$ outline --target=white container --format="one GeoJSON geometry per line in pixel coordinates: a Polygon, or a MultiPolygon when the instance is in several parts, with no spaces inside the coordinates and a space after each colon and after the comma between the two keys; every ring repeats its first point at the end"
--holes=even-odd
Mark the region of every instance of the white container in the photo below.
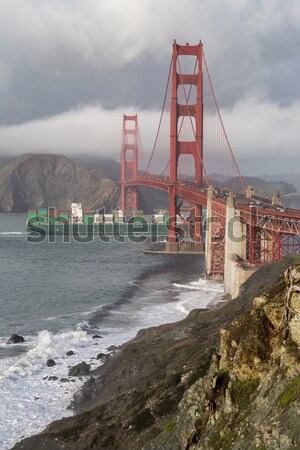
{"type": "Polygon", "coordinates": [[[72,219],[77,217],[76,222],[82,222],[83,214],[83,212],[81,203],[72,203],[71,206],[71,213],[72,219]]]}
{"type": "Polygon", "coordinates": [[[125,220],[124,216],[116,216],[115,214],[114,218],[114,222],[117,223],[123,223],[125,220]]]}
{"type": "Polygon", "coordinates": [[[153,222],[157,224],[164,223],[164,215],[162,214],[154,214],[153,217],[153,222]]]}
{"type": "Polygon", "coordinates": [[[95,214],[93,219],[95,224],[99,223],[103,223],[104,222],[104,218],[103,214],[95,214]]]}
{"type": "Polygon", "coordinates": [[[104,214],[104,222],[107,223],[112,223],[114,222],[114,218],[113,214],[104,214]]]}

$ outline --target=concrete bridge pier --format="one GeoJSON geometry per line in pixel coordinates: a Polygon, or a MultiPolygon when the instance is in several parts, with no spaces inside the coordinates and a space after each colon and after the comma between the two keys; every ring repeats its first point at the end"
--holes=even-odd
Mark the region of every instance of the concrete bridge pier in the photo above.
{"type": "Polygon", "coordinates": [[[225,251],[224,266],[224,292],[231,295],[233,298],[238,295],[239,287],[247,278],[248,272],[243,267],[241,263],[246,260],[246,225],[242,224],[239,212],[235,207],[235,197],[231,192],[227,200],[226,211],[225,251]]]}
{"type": "Polygon", "coordinates": [[[218,274],[214,273],[213,269],[213,239],[215,222],[212,216],[212,203],[214,196],[214,190],[213,186],[209,186],[207,193],[206,223],[205,247],[205,255],[206,277],[208,279],[216,279],[222,281],[223,279],[222,274],[218,274]]]}

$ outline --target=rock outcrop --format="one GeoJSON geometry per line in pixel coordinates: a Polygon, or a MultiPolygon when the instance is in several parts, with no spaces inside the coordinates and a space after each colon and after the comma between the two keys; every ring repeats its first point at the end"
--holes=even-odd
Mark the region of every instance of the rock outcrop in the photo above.
{"type": "Polygon", "coordinates": [[[13,334],[6,342],[7,345],[22,343],[26,342],[25,341],[24,337],[16,334],[13,334]]]}
{"type": "Polygon", "coordinates": [[[175,324],[169,324],[139,332],[136,338],[126,344],[100,368],[93,372],[93,376],[75,396],[73,404],[77,411],[76,415],[56,422],[47,427],[41,434],[21,441],[13,450],[72,450],[246,450],[284,450],[300,448],[299,423],[300,401],[300,352],[298,343],[300,327],[299,318],[300,290],[300,257],[295,256],[261,268],[244,283],[242,292],[238,298],[217,309],[209,311],[194,310],[187,318],[175,324]]]}
{"type": "Polygon", "coordinates": [[[80,201],[86,209],[97,209],[104,207],[110,211],[118,206],[120,193],[118,183],[108,177],[101,171],[78,166],[72,161],[64,156],[41,154],[26,154],[11,161],[0,170],[0,212],[27,212],[27,210],[42,207],[55,207],[59,210],[69,210],[72,202],[80,201]]]}
{"type": "MultiPolygon", "coordinates": [[[[213,359],[208,375],[196,382],[185,394],[179,405],[179,413],[174,419],[173,436],[167,439],[164,449],[211,450],[227,449],[234,450],[254,449],[267,450],[276,449],[284,450],[300,448],[299,420],[300,402],[300,265],[289,267],[281,279],[272,288],[253,300],[253,307],[220,331],[220,349],[213,359]]],[[[151,446],[145,445],[145,449],[159,449],[157,445],[151,446]]]]}

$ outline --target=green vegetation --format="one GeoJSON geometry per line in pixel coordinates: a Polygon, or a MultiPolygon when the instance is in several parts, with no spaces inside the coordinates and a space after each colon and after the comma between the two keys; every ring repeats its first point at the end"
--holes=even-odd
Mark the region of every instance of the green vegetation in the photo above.
{"type": "Polygon", "coordinates": [[[176,422],[171,422],[167,423],[165,427],[165,431],[169,433],[172,432],[176,425],[176,422]]]}
{"type": "Polygon", "coordinates": [[[277,401],[277,406],[282,409],[287,407],[290,403],[298,398],[300,398],[300,376],[294,380],[282,394],[277,401]]]}
{"type": "Polygon", "coordinates": [[[228,428],[225,432],[226,422],[223,418],[217,423],[217,425],[214,431],[211,435],[209,439],[209,445],[215,450],[230,450],[232,447],[233,442],[237,436],[237,433],[228,428]]]}
{"type": "Polygon", "coordinates": [[[221,444],[221,448],[224,450],[230,450],[232,446],[234,440],[236,436],[236,433],[232,431],[228,431],[224,436],[222,439],[221,444]]]}
{"type": "Polygon", "coordinates": [[[217,376],[221,376],[229,373],[228,369],[224,368],[220,368],[217,374],[217,376]]]}
{"type": "Polygon", "coordinates": [[[285,343],[286,349],[288,353],[294,353],[299,351],[299,347],[298,346],[292,339],[288,339],[285,343]]]}
{"type": "Polygon", "coordinates": [[[259,444],[259,447],[258,445],[257,450],[267,450],[267,449],[263,444],[259,444]]]}
{"type": "Polygon", "coordinates": [[[67,428],[62,430],[56,434],[56,436],[61,438],[66,441],[73,441],[79,438],[80,434],[86,429],[86,423],[82,423],[84,424],[79,424],[72,427],[67,428]]]}
{"type": "Polygon", "coordinates": [[[247,409],[250,403],[250,400],[252,395],[259,385],[260,381],[258,378],[256,379],[244,380],[240,380],[234,385],[232,393],[234,402],[236,403],[239,408],[239,409],[243,410],[247,409]]]}

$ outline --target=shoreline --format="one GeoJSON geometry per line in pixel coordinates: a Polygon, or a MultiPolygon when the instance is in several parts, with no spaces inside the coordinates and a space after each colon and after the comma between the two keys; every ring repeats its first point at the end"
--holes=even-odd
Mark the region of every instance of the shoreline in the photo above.
{"type": "MultiPolygon", "coordinates": [[[[73,417],[74,412],[69,409],[76,391],[80,391],[84,387],[85,377],[81,380],[77,378],[67,376],[67,367],[63,370],[63,364],[77,365],[83,361],[91,365],[91,376],[104,365],[96,359],[98,353],[108,353],[108,349],[111,345],[124,346],[145,329],[162,326],[175,323],[179,320],[183,320],[189,314],[181,306],[180,296],[185,290],[188,295],[194,294],[201,297],[199,290],[204,288],[192,285],[192,291],[188,290],[189,282],[186,287],[176,288],[171,286],[168,292],[169,302],[159,302],[152,305],[150,301],[142,306],[137,303],[133,304],[139,321],[143,317],[143,323],[138,323],[121,337],[116,329],[104,334],[100,328],[92,333],[103,334],[102,338],[93,340],[92,335],[82,333],[78,348],[74,348],[71,344],[65,342],[63,347],[60,341],[67,338],[47,332],[36,338],[36,344],[20,358],[26,358],[22,366],[28,366],[28,355],[33,352],[39,360],[43,359],[39,369],[41,374],[37,379],[30,375],[22,383],[18,398],[22,399],[22,391],[26,392],[26,382],[30,383],[30,390],[32,397],[31,406],[36,410],[35,415],[39,415],[40,425],[28,423],[28,427],[23,422],[23,428],[13,440],[6,437],[7,443],[3,442],[3,449],[8,450],[24,436],[31,436],[37,429],[41,431],[55,420],[59,420],[64,416],[73,417]],[[52,411],[49,404],[44,396],[43,390],[51,387],[52,411]],[[46,358],[53,358],[57,365],[50,369],[45,369],[46,358]],[[44,402],[47,413],[48,420],[43,420],[43,413],[37,405],[44,402]],[[43,340],[52,346],[52,351],[45,350],[42,344],[43,340]],[[75,355],[65,358],[65,353],[71,349],[75,350],[75,355]],[[62,393],[64,398],[57,399],[62,393]],[[53,354],[53,345],[57,346],[53,354]],[[162,309],[165,315],[161,316],[162,309]],[[40,346],[38,340],[42,340],[40,346]],[[46,375],[50,379],[45,379],[46,375]],[[56,376],[58,379],[51,378],[56,376]],[[87,358],[86,351],[89,355],[87,358]]],[[[158,274],[146,274],[147,283],[151,285],[158,274]]],[[[15,357],[16,372],[20,372],[20,359],[15,357]]],[[[128,285],[129,293],[133,289],[137,289],[137,296],[139,292],[139,288],[128,285]]],[[[111,312],[119,316],[120,312],[118,308],[111,312]]],[[[129,302],[125,302],[121,307],[126,309],[129,302]]],[[[33,422],[30,415],[25,421],[33,422]]],[[[219,292],[209,292],[215,297],[219,292]]],[[[212,308],[214,303],[211,298],[209,303],[212,308]]],[[[23,371],[31,368],[22,367],[23,371]]],[[[32,365],[36,363],[35,358],[32,365]]],[[[156,294],[161,296],[161,292],[156,294]]]]}
{"type": "Polygon", "coordinates": [[[129,448],[133,450],[150,449],[160,450],[166,436],[165,431],[168,424],[173,423],[178,412],[178,405],[181,401],[185,392],[207,374],[220,343],[220,329],[228,326],[252,307],[253,299],[272,287],[284,269],[289,267],[291,258],[263,268],[256,272],[244,284],[243,292],[237,300],[221,303],[219,307],[203,310],[193,310],[182,320],[140,330],[134,338],[122,345],[121,350],[95,370],[93,379],[86,382],[74,398],[73,406],[75,413],[70,417],[52,423],[41,433],[24,440],[14,446],[12,450],[54,450],[73,449],[76,444],[77,450],[85,450],[89,448],[113,450],[129,448]]]}

